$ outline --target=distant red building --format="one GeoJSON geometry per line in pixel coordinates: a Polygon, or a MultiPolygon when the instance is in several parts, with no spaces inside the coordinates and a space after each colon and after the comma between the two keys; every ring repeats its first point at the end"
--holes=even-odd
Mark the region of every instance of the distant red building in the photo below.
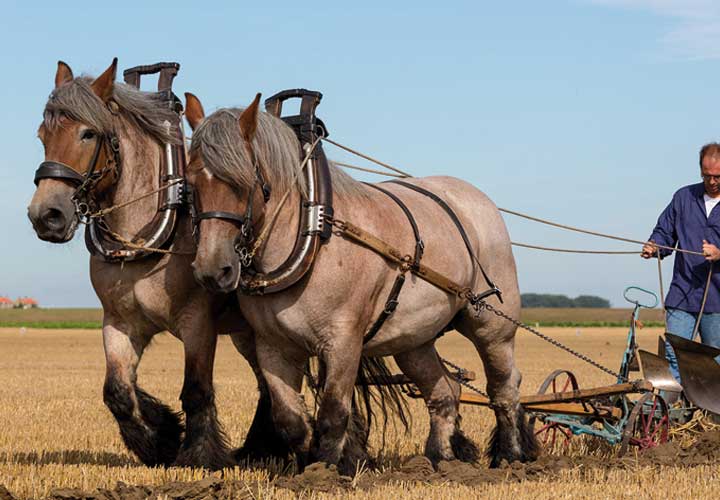
{"type": "Polygon", "coordinates": [[[28,297],[21,297],[16,300],[15,305],[14,303],[15,308],[25,309],[36,308],[38,307],[38,303],[35,299],[28,297]]]}
{"type": "Polygon", "coordinates": [[[9,298],[0,296],[0,309],[9,309],[14,307],[15,305],[13,301],[9,298]]]}

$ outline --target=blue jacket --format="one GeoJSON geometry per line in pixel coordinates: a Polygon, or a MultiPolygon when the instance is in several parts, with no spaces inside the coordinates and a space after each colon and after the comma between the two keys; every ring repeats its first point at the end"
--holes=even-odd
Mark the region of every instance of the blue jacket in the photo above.
{"type": "MultiPolygon", "coordinates": [[[[679,248],[701,252],[704,239],[720,248],[720,205],[713,208],[709,217],[706,216],[705,205],[703,197],[705,192],[703,182],[683,187],[675,193],[671,202],[659,217],[657,224],[649,239],[661,245],[673,247],[677,244],[679,248]]],[[[701,256],[677,252],[675,257],[673,277],[665,303],[666,307],[676,308],[689,312],[699,312],[701,305],[710,264],[701,256]]],[[[711,313],[720,313],[720,262],[716,262],[704,312],[711,313]]],[[[661,249],[661,259],[673,252],[661,249]]]]}

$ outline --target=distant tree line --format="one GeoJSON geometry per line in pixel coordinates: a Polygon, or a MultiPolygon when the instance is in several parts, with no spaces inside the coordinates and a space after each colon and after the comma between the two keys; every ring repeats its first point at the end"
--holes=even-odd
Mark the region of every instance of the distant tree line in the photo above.
{"type": "Polygon", "coordinates": [[[581,295],[573,299],[564,295],[554,294],[546,294],[526,293],[521,295],[522,307],[529,308],[541,307],[548,308],[610,308],[610,302],[600,297],[588,295],[581,295]]]}

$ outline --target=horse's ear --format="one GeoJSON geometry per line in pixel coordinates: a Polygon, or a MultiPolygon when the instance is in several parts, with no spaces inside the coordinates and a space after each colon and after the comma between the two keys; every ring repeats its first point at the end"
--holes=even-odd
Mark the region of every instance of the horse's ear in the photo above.
{"type": "Polygon", "coordinates": [[[257,128],[257,124],[261,93],[257,93],[256,97],[250,105],[243,111],[238,120],[242,136],[248,142],[252,142],[257,128]]]}
{"type": "Polygon", "coordinates": [[[62,61],[58,61],[58,65],[55,77],[55,89],[66,83],[74,79],[74,77],[71,69],[66,63],[62,61]]]}
{"type": "Polygon", "coordinates": [[[105,71],[105,72],[98,77],[92,82],[91,87],[93,91],[103,102],[107,102],[113,94],[113,89],[117,68],[117,58],[114,58],[110,66],[105,71]]]}
{"type": "Polygon", "coordinates": [[[193,93],[186,92],[185,95],[186,100],[185,113],[186,118],[190,126],[193,131],[201,124],[205,117],[205,113],[202,105],[199,99],[193,93]]]}

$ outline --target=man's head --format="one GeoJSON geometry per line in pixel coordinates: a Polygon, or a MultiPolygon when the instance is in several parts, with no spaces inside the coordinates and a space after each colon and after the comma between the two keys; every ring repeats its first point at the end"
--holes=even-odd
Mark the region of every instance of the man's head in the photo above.
{"type": "Polygon", "coordinates": [[[709,143],[702,147],[700,151],[699,159],[705,191],[711,198],[720,197],[720,143],[709,143]]]}

